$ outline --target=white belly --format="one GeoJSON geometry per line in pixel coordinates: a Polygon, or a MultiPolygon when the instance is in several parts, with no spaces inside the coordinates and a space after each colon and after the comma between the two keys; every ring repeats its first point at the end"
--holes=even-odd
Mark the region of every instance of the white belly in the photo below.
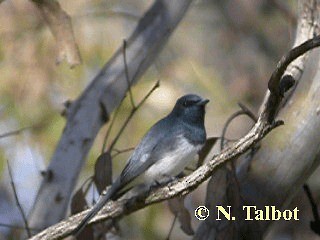
{"type": "Polygon", "coordinates": [[[178,148],[172,151],[166,153],[162,159],[160,159],[149,168],[146,171],[143,175],[143,178],[146,183],[151,183],[155,181],[160,181],[167,177],[172,177],[176,176],[183,171],[186,166],[190,164],[190,163],[198,152],[201,149],[202,145],[194,146],[184,139],[182,137],[178,148]]]}

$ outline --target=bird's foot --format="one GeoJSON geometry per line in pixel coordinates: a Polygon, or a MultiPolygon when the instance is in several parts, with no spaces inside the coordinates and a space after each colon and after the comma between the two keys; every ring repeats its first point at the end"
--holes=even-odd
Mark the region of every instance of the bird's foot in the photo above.
{"type": "Polygon", "coordinates": [[[155,181],[153,185],[154,187],[158,187],[163,186],[169,183],[170,182],[174,181],[178,179],[178,177],[173,176],[163,175],[161,179],[155,180],[155,181]]]}

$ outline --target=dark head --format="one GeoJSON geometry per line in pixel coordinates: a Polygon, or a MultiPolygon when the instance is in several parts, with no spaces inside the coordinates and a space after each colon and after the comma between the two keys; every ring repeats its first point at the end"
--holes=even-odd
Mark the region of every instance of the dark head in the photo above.
{"type": "Polygon", "coordinates": [[[193,94],[188,94],[183,96],[178,99],[171,114],[179,117],[184,121],[190,123],[194,123],[203,125],[204,123],[205,110],[205,106],[209,101],[208,99],[204,99],[197,95],[193,94]]]}

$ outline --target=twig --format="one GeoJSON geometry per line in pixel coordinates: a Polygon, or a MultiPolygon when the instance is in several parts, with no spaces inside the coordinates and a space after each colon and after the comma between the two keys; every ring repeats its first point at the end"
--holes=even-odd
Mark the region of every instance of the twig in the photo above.
{"type": "Polygon", "coordinates": [[[117,17],[121,17],[126,19],[130,21],[134,21],[137,22],[140,18],[141,16],[133,12],[127,11],[125,9],[111,8],[110,9],[93,11],[90,11],[83,13],[78,14],[74,15],[73,13],[73,19],[79,19],[83,18],[88,19],[88,17],[92,17],[96,19],[97,17],[110,18],[117,17]]]}
{"type": "Polygon", "coordinates": [[[225,136],[227,129],[231,122],[237,117],[241,115],[246,115],[250,117],[254,122],[257,122],[257,119],[253,113],[246,107],[243,104],[239,103],[238,104],[242,110],[240,110],[232,114],[227,120],[223,128],[222,134],[221,136],[220,147],[221,151],[224,147],[224,144],[225,136]]]}
{"type": "Polygon", "coordinates": [[[314,221],[310,221],[310,227],[312,231],[318,235],[320,235],[320,221],[317,204],[316,204],[314,199],[311,193],[309,186],[306,184],[304,184],[303,187],[310,203],[314,219],[314,221]]]}
{"type": "Polygon", "coordinates": [[[101,151],[101,154],[103,154],[105,150],[108,138],[109,138],[112,128],[115,122],[116,117],[119,112],[120,107],[123,101],[123,99],[115,111],[112,119],[110,123],[105,136],[104,139],[101,151]]]}
{"type": "Polygon", "coordinates": [[[155,89],[159,87],[160,81],[158,80],[154,86],[152,88],[146,95],[138,104],[134,109],[133,107],[129,115],[125,121],[114,139],[110,145],[109,149],[110,153],[117,142],[122,133],[134,115],[136,111],[140,108],[152,93],[155,89]]]}
{"type": "Polygon", "coordinates": [[[170,237],[172,233],[175,223],[177,219],[177,215],[174,215],[174,218],[172,223],[171,224],[170,229],[166,238],[166,240],[170,240],[170,237]]]}
{"type": "Polygon", "coordinates": [[[224,137],[226,133],[227,129],[229,125],[232,121],[232,120],[241,115],[244,115],[245,114],[243,110],[240,110],[236,112],[231,115],[227,120],[223,128],[221,136],[220,146],[220,150],[222,150],[224,147],[224,137]]]}
{"type": "MultiPolygon", "coordinates": [[[[252,112],[252,111],[247,108],[244,104],[240,103],[238,103],[238,104],[241,109],[230,116],[226,122],[223,128],[222,134],[221,136],[220,147],[221,151],[224,147],[224,141],[226,132],[229,125],[235,118],[241,115],[245,115],[251,118],[254,122],[255,124],[258,120],[257,118],[252,112]]],[[[230,161],[229,163],[231,167],[230,172],[231,178],[235,181],[237,189],[237,192],[241,199],[242,199],[242,197],[240,193],[240,184],[238,178],[236,174],[236,169],[234,161],[230,161]]],[[[254,147],[253,145],[252,150],[254,147]]]]}
{"type": "Polygon", "coordinates": [[[307,196],[311,206],[313,215],[315,220],[316,221],[320,221],[320,217],[319,216],[317,204],[315,202],[310,190],[309,186],[306,183],[305,185],[304,183],[303,188],[307,196]]]}
{"type": "Polygon", "coordinates": [[[27,129],[31,128],[30,125],[29,127],[25,127],[20,129],[8,132],[0,135],[0,138],[9,137],[15,135],[16,135],[27,129]]]}
{"type": "MultiPolygon", "coordinates": [[[[130,100],[132,107],[133,110],[136,111],[139,105],[137,107],[135,104],[131,88],[131,85],[130,81],[128,68],[126,54],[127,42],[124,38],[123,43],[122,52],[125,70],[126,80],[127,81],[129,94],[130,100]]],[[[105,150],[106,146],[109,135],[110,137],[111,130],[112,128],[118,113],[123,100],[122,100],[115,112],[112,120],[110,124],[106,134],[104,140],[101,152],[102,154],[105,150]]],[[[112,150],[111,146],[110,149],[111,150],[112,150]]],[[[112,147],[112,144],[111,145],[112,147]]]]}
{"type": "Polygon", "coordinates": [[[255,122],[257,122],[258,118],[254,115],[252,111],[243,104],[239,102],[238,104],[239,106],[247,115],[248,116],[255,122]]]}
{"type": "Polygon", "coordinates": [[[82,183],[81,188],[82,190],[86,184],[85,190],[84,188],[83,192],[85,196],[86,195],[93,181],[93,177],[91,176],[88,178],[82,183]]]}
{"type": "Polygon", "coordinates": [[[126,79],[128,86],[128,90],[130,98],[131,104],[133,109],[136,108],[136,105],[135,105],[133,96],[131,88],[131,81],[130,81],[128,68],[126,56],[126,51],[127,43],[125,39],[123,41],[123,46],[122,50],[123,54],[123,58],[125,70],[126,79]]]}
{"type": "MultiPolygon", "coordinates": [[[[221,137],[220,146],[221,151],[224,147],[224,141],[226,132],[229,125],[235,118],[241,115],[245,115],[250,117],[254,122],[255,124],[258,120],[257,118],[252,112],[252,111],[247,108],[244,104],[240,103],[238,103],[238,104],[241,109],[241,110],[238,111],[231,115],[224,125],[221,137]]],[[[240,193],[240,184],[238,178],[236,174],[236,168],[233,160],[230,162],[231,170],[231,176],[236,183],[238,193],[239,193],[241,200],[242,198],[242,197],[240,193]]],[[[251,148],[254,149],[254,146],[251,148]]],[[[251,151],[254,152],[254,150],[251,151]]]]}
{"type": "Polygon", "coordinates": [[[20,212],[23,219],[23,220],[27,234],[29,238],[31,237],[31,233],[29,228],[26,216],[20,203],[18,198],[14,182],[13,183],[13,179],[11,169],[9,162],[10,161],[7,161],[8,171],[9,173],[10,181],[14,195],[17,206],[20,212]]]}
{"type": "Polygon", "coordinates": [[[120,150],[116,149],[114,149],[112,150],[116,152],[116,153],[112,155],[112,159],[113,158],[119,155],[120,154],[125,153],[131,151],[135,149],[136,148],[133,147],[129,148],[120,150]]]}

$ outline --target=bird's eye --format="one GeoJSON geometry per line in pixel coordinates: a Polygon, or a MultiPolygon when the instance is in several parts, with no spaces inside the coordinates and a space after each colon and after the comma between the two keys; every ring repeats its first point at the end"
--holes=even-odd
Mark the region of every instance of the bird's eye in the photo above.
{"type": "Polygon", "coordinates": [[[188,106],[188,102],[186,100],[183,102],[183,106],[186,106],[184,107],[188,106]]]}

